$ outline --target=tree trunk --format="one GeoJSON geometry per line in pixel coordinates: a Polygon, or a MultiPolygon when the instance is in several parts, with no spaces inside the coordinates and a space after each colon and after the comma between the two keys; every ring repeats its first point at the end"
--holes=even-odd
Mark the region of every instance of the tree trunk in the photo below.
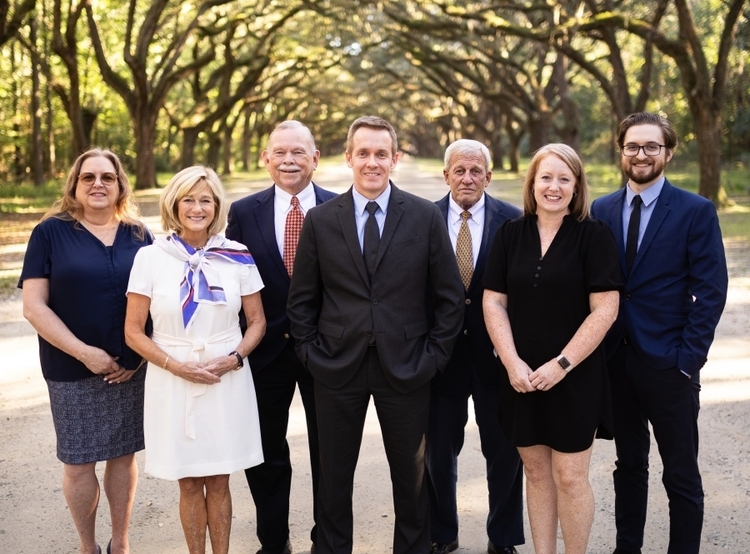
{"type": "Polygon", "coordinates": [[[222,175],[231,175],[234,168],[233,148],[232,147],[234,130],[238,121],[240,116],[238,115],[232,122],[227,124],[223,131],[223,141],[222,154],[223,162],[222,175]]]}
{"type": "Polygon", "coordinates": [[[222,130],[218,131],[209,133],[208,136],[209,145],[207,154],[206,165],[207,165],[213,168],[218,168],[219,158],[222,142],[222,130]]]}
{"type": "Polygon", "coordinates": [[[242,171],[250,171],[250,152],[252,141],[252,136],[251,117],[253,117],[253,112],[250,106],[247,106],[244,111],[245,117],[243,123],[241,154],[242,171]]]}
{"type": "Polygon", "coordinates": [[[85,108],[81,108],[81,117],[83,134],[84,146],[85,149],[92,147],[93,143],[92,138],[93,131],[97,117],[99,112],[89,108],[83,107],[85,108]]]}
{"type": "Polygon", "coordinates": [[[718,207],[726,206],[728,199],[721,182],[721,136],[720,129],[721,123],[719,110],[715,112],[709,108],[698,106],[696,102],[697,113],[693,113],[695,124],[695,130],[699,153],[700,178],[699,185],[699,194],[709,199],[718,207]]]}
{"type": "Polygon", "coordinates": [[[507,116],[505,122],[506,133],[508,137],[509,144],[508,151],[508,156],[510,167],[510,171],[514,173],[519,173],[519,167],[520,151],[519,147],[520,141],[522,135],[514,130],[511,118],[507,116]]]}
{"type": "MultiPolygon", "coordinates": [[[[44,154],[42,134],[42,117],[40,83],[40,76],[38,55],[32,49],[31,56],[31,82],[32,86],[31,95],[31,108],[30,113],[32,125],[31,136],[31,172],[34,185],[41,186],[45,182],[44,167],[44,154]]],[[[32,45],[36,48],[37,38],[37,22],[36,17],[32,16],[29,21],[30,33],[29,39],[32,45]]]]}
{"type": "Polygon", "coordinates": [[[534,152],[549,142],[548,138],[549,134],[549,115],[541,112],[534,112],[529,116],[528,125],[530,136],[529,138],[530,142],[529,146],[531,151],[534,152]]]}
{"type": "MultiPolygon", "coordinates": [[[[12,114],[13,122],[12,126],[13,132],[13,151],[11,169],[11,173],[16,181],[20,181],[23,179],[25,172],[23,165],[23,154],[20,144],[20,138],[21,132],[19,103],[20,93],[19,87],[16,79],[13,79],[11,87],[12,103],[12,114]]],[[[10,53],[11,75],[16,75],[16,57],[15,40],[11,45],[10,53]]]]}
{"type": "Polygon", "coordinates": [[[182,147],[180,161],[180,169],[182,169],[194,165],[195,161],[195,149],[200,132],[198,128],[194,127],[187,127],[182,129],[183,137],[182,147]]]}
{"type": "Polygon", "coordinates": [[[156,187],[157,185],[155,166],[155,157],[154,153],[155,143],[155,122],[145,118],[136,118],[135,123],[136,160],[135,177],[135,189],[142,190],[156,187]]]}
{"type": "Polygon", "coordinates": [[[47,160],[47,170],[49,175],[53,178],[56,176],[57,170],[57,159],[54,128],[54,118],[52,106],[52,94],[48,85],[45,92],[46,118],[46,128],[47,160]]]}

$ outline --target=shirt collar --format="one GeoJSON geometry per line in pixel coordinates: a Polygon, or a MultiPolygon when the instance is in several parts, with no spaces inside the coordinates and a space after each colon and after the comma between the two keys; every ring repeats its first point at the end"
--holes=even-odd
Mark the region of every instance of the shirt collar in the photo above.
{"type": "MultiPolygon", "coordinates": [[[[640,195],[644,206],[649,207],[659,196],[665,182],[665,178],[663,175],[662,178],[653,185],[645,189],[640,195]]],[[[629,182],[626,191],[626,197],[627,205],[631,206],[633,198],[637,195],[632,190],[629,182]]]]}
{"type": "MultiPolygon", "coordinates": [[[[352,192],[356,213],[360,215],[364,215],[365,210],[367,203],[371,201],[358,192],[354,186],[352,186],[352,192]]],[[[386,213],[391,193],[391,185],[389,181],[387,188],[374,200],[378,205],[383,213],[386,213]]]]}
{"type": "MultiPolygon", "coordinates": [[[[457,204],[451,195],[449,195],[449,219],[451,222],[455,222],[461,219],[461,213],[465,210],[457,204]]],[[[468,210],[472,215],[472,219],[476,219],[477,214],[483,212],[485,205],[485,193],[483,193],[479,200],[468,210]]]]}
{"type": "MultiPolygon", "coordinates": [[[[286,210],[290,208],[292,195],[277,185],[275,185],[275,200],[276,204],[286,210]]],[[[305,205],[307,201],[314,197],[315,194],[312,182],[310,182],[305,188],[296,195],[301,205],[305,205]]]]}

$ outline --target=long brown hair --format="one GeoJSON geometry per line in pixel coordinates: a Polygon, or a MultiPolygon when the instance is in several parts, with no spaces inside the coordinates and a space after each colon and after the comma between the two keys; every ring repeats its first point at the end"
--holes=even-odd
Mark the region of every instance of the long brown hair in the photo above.
{"type": "Polygon", "coordinates": [[[80,220],[83,213],[83,208],[76,198],[76,194],[81,167],[85,160],[95,157],[103,157],[107,159],[113,164],[117,178],[119,194],[114,211],[114,215],[120,222],[138,227],[141,234],[146,230],[140,219],[140,211],[131,194],[131,187],[126,173],[118,156],[109,150],[97,148],[92,148],[81,154],[75,161],[68,173],[63,192],[63,196],[43,215],[42,221],[52,217],[65,220],[80,220]]]}

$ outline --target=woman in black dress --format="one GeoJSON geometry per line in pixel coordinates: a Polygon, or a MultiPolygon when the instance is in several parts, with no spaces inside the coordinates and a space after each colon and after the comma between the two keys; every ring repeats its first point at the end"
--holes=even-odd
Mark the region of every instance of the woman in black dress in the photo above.
{"type": "MultiPolygon", "coordinates": [[[[134,453],[144,448],[143,415],[145,368],[140,369],[142,358],[125,344],[124,329],[127,283],[136,251],[152,242],[151,234],[138,219],[139,213],[132,199],[129,182],[118,157],[108,150],[92,149],[80,155],[69,172],[62,199],[55,204],[33,231],[27,249],[19,285],[23,290],[23,313],[39,334],[41,368],[48,387],[57,440],[57,456],[64,463],[63,492],[79,536],[81,554],[101,554],[95,538],[96,513],[101,490],[95,470],[97,461],[106,461],[103,483],[110,511],[112,531],[107,553],[129,553],[128,530],[138,474],[134,453]]],[[[57,537],[54,551],[63,550],[57,537]]]]}
{"type": "Polygon", "coordinates": [[[505,222],[495,236],[484,277],[485,291],[483,305],[488,333],[506,370],[500,417],[505,432],[518,449],[525,467],[528,511],[535,551],[539,554],[555,554],[557,546],[557,526],[559,520],[566,554],[585,554],[594,514],[594,496],[587,476],[595,434],[610,427],[610,395],[602,340],[617,316],[621,275],[615,242],[607,226],[589,218],[588,187],[581,160],[573,149],[563,144],[549,144],[538,151],[532,159],[524,185],[524,217],[505,222]]]}

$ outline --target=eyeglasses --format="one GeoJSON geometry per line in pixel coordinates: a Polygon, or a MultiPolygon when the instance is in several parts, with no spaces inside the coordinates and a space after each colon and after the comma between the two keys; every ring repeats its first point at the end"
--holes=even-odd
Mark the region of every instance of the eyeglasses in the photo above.
{"type": "Polygon", "coordinates": [[[624,156],[629,157],[633,157],[637,156],[641,148],[646,156],[656,156],[660,154],[661,150],[665,145],[654,143],[648,143],[644,145],[630,144],[626,144],[623,146],[621,151],[624,156]]]}
{"type": "Polygon", "coordinates": [[[100,174],[88,173],[81,173],[78,178],[79,182],[86,186],[91,187],[96,183],[97,178],[99,178],[102,185],[106,187],[113,186],[117,183],[117,174],[105,172],[100,174]]]}

